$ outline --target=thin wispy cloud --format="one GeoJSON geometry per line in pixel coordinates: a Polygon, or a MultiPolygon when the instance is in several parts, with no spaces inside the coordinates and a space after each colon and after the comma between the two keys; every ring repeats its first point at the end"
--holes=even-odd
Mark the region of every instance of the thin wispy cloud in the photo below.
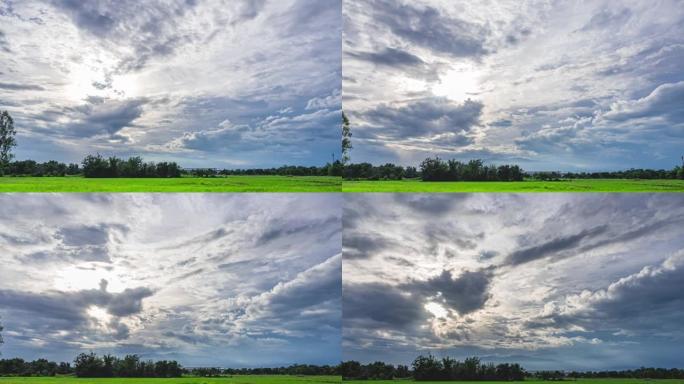
{"type": "Polygon", "coordinates": [[[481,158],[494,162],[515,162],[530,170],[608,170],[640,167],[671,168],[679,163],[684,136],[683,100],[684,76],[680,63],[684,57],[684,12],[678,1],[659,1],[657,6],[633,0],[582,2],[511,1],[477,2],[442,0],[398,1],[376,0],[345,0],[343,30],[344,106],[354,125],[354,160],[379,164],[389,161],[412,166],[428,156],[464,159],[481,158]]]}
{"type": "Polygon", "coordinates": [[[214,167],[279,166],[283,164],[321,165],[339,150],[341,67],[340,46],[341,26],[341,1],[171,0],[144,4],[136,1],[101,1],[37,0],[19,1],[0,1],[0,108],[9,110],[14,118],[18,134],[17,159],[79,161],[88,153],[143,156],[153,160],[174,160],[187,167],[207,166],[214,167]]]}
{"type": "Polygon", "coordinates": [[[2,197],[0,207],[0,318],[4,327],[2,353],[4,357],[43,358],[71,362],[76,354],[90,351],[119,354],[136,353],[150,359],[175,359],[187,366],[278,366],[296,363],[334,364],[340,360],[341,316],[341,200],[339,195],[223,195],[193,194],[157,195],[153,194],[67,195],[9,195],[2,197]]]}

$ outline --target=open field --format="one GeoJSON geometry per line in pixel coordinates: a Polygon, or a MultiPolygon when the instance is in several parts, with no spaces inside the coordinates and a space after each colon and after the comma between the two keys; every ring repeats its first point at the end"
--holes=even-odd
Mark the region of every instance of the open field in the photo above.
{"type": "Polygon", "coordinates": [[[342,187],[343,192],[433,192],[437,193],[444,192],[573,192],[684,192],[684,180],[641,180],[619,179],[588,179],[560,181],[533,181],[511,182],[425,182],[415,179],[406,179],[404,180],[360,181],[344,181],[342,187]]]}
{"type": "Polygon", "coordinates": [[[341,177],[316,176],[227,176],[226,177],[204,178],[185,177],[179,178],[94,178],[72,177],[0,177],[0,192],[341,192],[341,177]]]}
{"type": "Polygon", "coordinates": [[[333,384],[341,382],[341,377],[337,376],[295,376],[275,375],[271,376],[265,375],[246,375],[242,376],[221,377],[213,378],[190,377],[174,378],[97,378],[93,379],[64,376],[60,377],[0,377],[0,384],[65,384],[69,383],[88,384],[105,384],[122,383],[135,384],[139,383],[152,384],[211,384],[215,383],[226,384],[333,384]]]}
{"type": "MultiPolygon", "coordinates": [[[[532,379],[516,382],[519,383],[532,383],[536,384],[551,383],[560,383],[595,384],[684,384],[684,380],[678,380],[666,379],[662,380],[646,379],[600,379],[583,379],[559,381],[545,381],[532,379]]],[[[444,381],[424,381],[416,382],[412,380],[355,380],[351,383],[366,384],[392,384],[409,383],[432,384],[444,384],[444,381]]],[[[459,384],[498,384],[503,383],[500,381],[458,381],[459,384]]]]}

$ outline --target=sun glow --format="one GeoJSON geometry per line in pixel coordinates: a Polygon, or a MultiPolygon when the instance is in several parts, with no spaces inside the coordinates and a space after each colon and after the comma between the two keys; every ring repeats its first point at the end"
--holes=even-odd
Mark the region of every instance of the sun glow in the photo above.
{"type": "Polygon", "coordinates": [[[110,271],[102,270],[92,266],[69,266],[57,272],[54,283],[55,289],[66,291],[97,289],[101,289],[101,284],[102,280],[107,280],[106,289],[109,292],[120,292],[124,290],[125,286],[119,277],[110,271]]]}
{"type": "Polygon", "coordinates": [[[432,302],[428,302],[430,303],[425,304],[424,308],[435,317],[438,318],[447,318],[448,316],[448,311],[441,305],[437,303],[432,302]]]}
{"type": "Polygon", "coordinates": [[[453,101],[464,101],[468,99],[477,97],[480,90],[480,78],[481,74],[474,68],[465,66],[452,69],[443,76],[439,84],[433,87],[432,92],[437,95],[445,97],[453,101]]]}
{"type": "Polygon", "coordinates": [[[105,309],[95,306],[90,306],[86,311],[87,314],[91,319],[96,327],[99,328],[107,329],[111,321],[112,317],[105,309]]]}

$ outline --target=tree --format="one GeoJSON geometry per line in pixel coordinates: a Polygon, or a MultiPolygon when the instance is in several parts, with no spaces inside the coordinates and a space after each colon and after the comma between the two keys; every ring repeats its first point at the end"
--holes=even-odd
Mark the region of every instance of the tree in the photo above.
{"type": "Polygon", "coordinates": [[[14,156],[11,152],[12,148],[16,146],[16,141],[15,137],[16,133],[13,120],[7,111],[3,111],[0,115],[0,169],[4,169],[10,162],[14,156]]]}
{"type": "Polygon", "coordinates": [[[342,122],[343,120],[342,129],[342,164],[345,165],[350,159],[350,152],[352,148],[352,144],[351,139],[352,135],[350,126],[350,122],[345,113],[342,111],[342,122]]]}
{"type": "Polygon", "coordinates": [[[98,356],[91,352],[90,354],[82,353],[77,356],[74,361],[74,372],[77,377],[99,377],[102,375],[103,365],[103,361],[98,356]]]}
{"type": "MultiPolygon", "coordinates": [[[[2,336],[0,333],[0,346],[3,342],[2,336]]],[[[0,324],[0,332],[2,332],[3,328],[2,324],[0,324]]]]}

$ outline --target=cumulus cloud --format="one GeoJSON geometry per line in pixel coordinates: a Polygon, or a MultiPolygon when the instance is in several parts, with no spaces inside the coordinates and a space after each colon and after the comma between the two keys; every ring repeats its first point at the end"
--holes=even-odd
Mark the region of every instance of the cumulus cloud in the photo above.
{"type": "Polygon", "coordinates": [[[107,332],[112,334],[115,339],[124,339],[129,337],[129,328],[121,322],[122,318],[138,314],[142,311],[142,300],[153,295],[153,290],[144,287],[130,288],[120,293],[113,293],[107,292],[107,280],[101,280],[99,289],[82,290],[73,292],[66,292],[60,291],[36,293],[11,290],[0,290],[0,306],[13,311],[28,313],[31,317],[37,315],[43,318],[59,320],[57,327],[52,332],[77,330],[82,332],[93,327],[92,316],[89,312],[93,306],[103,309],[112,318],[105,324],[107,332]]]}
{"type": "Polygon", "coordinates": [[[138,2],[101,0],[85,3],[68,0],[31,0],[13,4],[11,10],[0,15],[3,27],[0,33],[0,91],[6,107],[13,117],[19,134],[18,159],[51,160],[78,162],[88,153],[124,156],[135,154],[156,161],[175,161],[186,167],[270,167],[284,164],[319,165],[339,150],[339,120],[300,121],[319,111],[341,110],[341,77],[340,42],[341,26],[340,3],[315,4],[306,0],[275,2],[244,0],[225,2],[220,0],[198,1],[174,0],[143,5],[138,2]],[[286,109],[292,119],[283,130],[262,128],[286,109]],[[252,135],[235,132],[236,127],[250,127],[252,135]],[[33,47],[19,52],[11,50],[14,45],[33,47]],[[295,133],[299,143],[293,145],[295,133]]]}
{"type": "MultiPolygon", "coordinates": [[[[365,113],[364,117],[368,123],[373,128],[367,127],[366,131],[380,136],[394,138],[424,138],[431,139],[438,135],[448,135],[443,138],[454,139],[462,144],[466,144],[471,140],[463,134],[471,131],[473,127],[479,124],[483,105],[476,101],[468,100],[461,104],[451,102],[445,99],[424,99],[397,106],[382,105],[365,113]]],[[[440,137],[437,141],[443,140],[440,137]]]]}
{"type": "Polygon", "coordinates": [[[564,297],[561,301],[548,303],[537,321],[539,326],[549,326],[570,332],[580,329],[586,332],[597,331],[606,331],[618,334],[625,334],[634,337],[638,335],[648,336],[650,327],[662,327],[660,336],[671,335],[677,337],[681,331],[677,325],[684,319],[684,311],[681,310],[684,299],[681,295],[684,267],[684,255],[681,251],[667,258],[660,264],[646,266],[636,273],[620,278],[604,288],[593,291],[584,289],[581,293],[564,297]]]}
{"type": "Polygon", "coordinates": [[[344,213],[355,217],[344,222],[343,350],[346,357],[368,362],[380,360],[406,364],[419,353],[447,354],[462,358],[473,354],[487,357],[487,361],[510,361],[512,355],[528,369],[616,369],[634,364],[657,365],[672,364],[671,352],[678,348],[682,319],[680,287],[683,243],[679,232],[684,216],[681,197],[674,195],[595,195],[555,194],[540,196],[502,194],[442,195],[386,195],[346,196],[344,213]],[[587,354],[598,358],[587,363],[587,354]]]}
{"type": "Polygon", "coordinates": [[[462,1],[422,0],[413,2],[376,0],[352,0],[345,3],[343,35],[345,108],[355,127],[355,161],[376,163],[393,162],[414,166],[425,157],[434,155],[465,160],[479,157],[490,161],[518,163],[529,171],[570,170],[612,170],[630,168],[671,168],[676,165],[682,143],[682,117],[678,93],[683,74],[677,63],[683,58],[682,23],[684,13],[675,1],[664,1],[658,9],[631,1],[599,1],[578,6],[562,3],[500,1],[495,4],[473,4],[462,1]],[[437,123],[419,112],[441,108],[444,99],[456,106],[464,104],[462,124],[450,124],[460,131],[445,133],[446,127],[434,128],[437,123]],[[403,109],[414,118],[394,116],[403,109]]]}
{"type": "Polygon", "coordinates": [[[408,3],[382,0],[369,1],[368,7],[374,11],[374,20],[386,26],[399,38],[425,48],[456,57],[464,57],[477,56],[487,53],[484,43],[488,30],[484,26],[447,15],[435,7],[427,6],[414,6],[408,3]]]}
{"type": "Polygon", "coordinates": [[[620,122],[632,119],[647,118],[651,117],[662,118],[672,123],[681,124],[684,117],[684,108],[681,102],[684,98],[684,81],[674,83],[658,85],[648,96],[636,100],[626,101],[619,101],[611,104],[610,109],[601,116],[606,119],[620,122]]]}
{"type": "Polygon", "coordinates": [[[247,365],[286,365],[294,363],[332,364],[340,360],[341,278],[341,196],[332,195],[298,196],[155,195],[54,195],[12,196],[12,204],[1,204],[0,217],[0,308],[5,326],[3,356],[19,356],[29,359],[43,357],[67,362],[80,352],[135,353],[154,359],[167,358],[171,354],[184,365],[242,366],[247,365]]]}

